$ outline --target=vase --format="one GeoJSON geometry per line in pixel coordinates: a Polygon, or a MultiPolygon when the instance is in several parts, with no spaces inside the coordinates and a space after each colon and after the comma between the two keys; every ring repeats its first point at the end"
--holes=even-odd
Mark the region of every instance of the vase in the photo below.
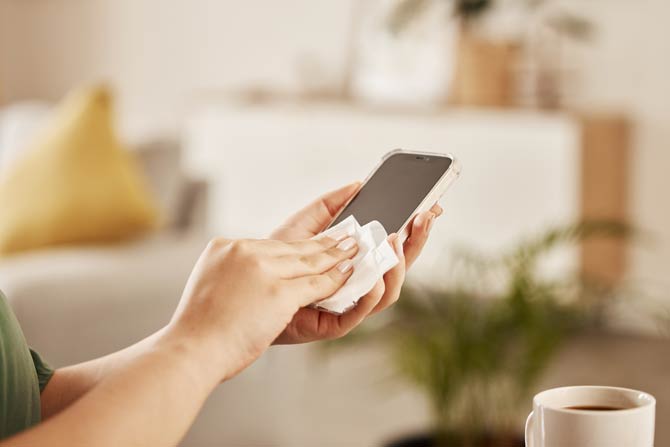
{"type": "Polygon", "coordinates": [[[516,72],[520,51],[520,46],[514,42],[498,41],[480,37],[464,26],[459,34],[455,70],[450,99],[451,104],[461,106],[490,107],[508,107],[514,105],[516,94],[516,72]]]}

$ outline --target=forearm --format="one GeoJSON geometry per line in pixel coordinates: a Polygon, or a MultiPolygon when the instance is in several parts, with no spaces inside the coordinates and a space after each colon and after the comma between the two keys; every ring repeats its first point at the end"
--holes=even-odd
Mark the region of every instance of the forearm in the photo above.
{"type": "Polygon", "coordinates": [[[210,354],[204,347],[194,343],[164,341],[156,340],[139,355],[130,356],[123,366],[116,368],[92,389],[67,408],[36,427],[0,443],[0,447],[12,447],[42,445],[53,447],[74,447],[95,445],[101,447],[161,445],[165,446],[176,445],[189,427],[207,396],[220,380],[218,366],[210,365],[210,354]]]}
{"type": "Polygon", "coordinates": [[[41,410],[42,420],[49,418],[66,408],[100,383],[104,378],[119,370],[124,368],[133,360],[147,351],[153,349],[153,345],[159,340],[163,333],[161,330],[133,345],[124,349],[106,356],[79,364],[57,369],[41,395],[41,410]]]}

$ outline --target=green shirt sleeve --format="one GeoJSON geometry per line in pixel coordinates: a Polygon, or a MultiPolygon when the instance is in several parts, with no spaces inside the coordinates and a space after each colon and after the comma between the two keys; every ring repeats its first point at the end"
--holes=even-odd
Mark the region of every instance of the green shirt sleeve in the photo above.
{"type": "Polygon", "coordinates": [[[41,403],[40,394],[53,374],[53,370],[44,362],[38,354],[30,349],[19,324],[2,292],[0,292],[0,440],[20,432],[40,422],[41,403]]]}
{"type": "Polygon", "coordinates": [[[36,351],[30,349],[30,351],[37,375],[39,384],[40,394],[44,389],[53,375],[54,371],[40,356],[36,351]]]}

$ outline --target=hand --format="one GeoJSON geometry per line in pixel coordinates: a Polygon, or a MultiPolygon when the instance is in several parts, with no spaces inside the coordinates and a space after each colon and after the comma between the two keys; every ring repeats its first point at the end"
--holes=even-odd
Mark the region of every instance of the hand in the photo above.
{"type": "Polygon", "coordinates": [[[181,340],[194,340],[198,346],[205,346],[213,363],[206,366],[221,368],[221,379],[231,377],[255,360],[285,328],[299,309],[334,293],[352,273],[352,258],[358,250],[354,238],[347,238],[340,242],[330,238],[318,240],[303,240],[291,242],[264,240],[234,240],[216,239],[209,244],[198,260],[188,281],[176,312],[166,330],[181,340]]]}
{"type": "MultiPolygon", "coordinates": [[[[411,225],[410,234],[402,247],[396,235],[391,233],[389,240],[393,245],[400,261],[397,266],[385,274],[383,280],[378,281],[372,290],[358,301],[357,306],[340,316],[330,314],[309,308],[302,308],[297,312],[288,326],[275,341],[276,344],[285,344],[302,343],[322,339],[336,338],[345,335],[371,314],[379,312],[393,304],[398,299],[406,271],[417,258],[426,242],[434,221],[444,210],[436,203],[429,211],[417,215],[411,225]]],[[[360,183],[353,183],[323,196],[294,215],[272,233],[271,238],[287,241],[310,238],[323,231],[339,211],[360,188],[360,183]]]]}

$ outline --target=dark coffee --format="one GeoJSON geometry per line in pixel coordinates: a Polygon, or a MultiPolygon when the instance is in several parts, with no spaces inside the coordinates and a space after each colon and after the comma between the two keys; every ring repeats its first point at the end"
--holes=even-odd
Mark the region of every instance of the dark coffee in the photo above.
{"type": "Polygon", "coordinates": [[[616,411],[623,410],[626,408],[620,407],[607,406],[587,405],[583,405],[579,406],[573,406],[566,407],[564,408],[574,410],[593,411],[616,411]]]}

